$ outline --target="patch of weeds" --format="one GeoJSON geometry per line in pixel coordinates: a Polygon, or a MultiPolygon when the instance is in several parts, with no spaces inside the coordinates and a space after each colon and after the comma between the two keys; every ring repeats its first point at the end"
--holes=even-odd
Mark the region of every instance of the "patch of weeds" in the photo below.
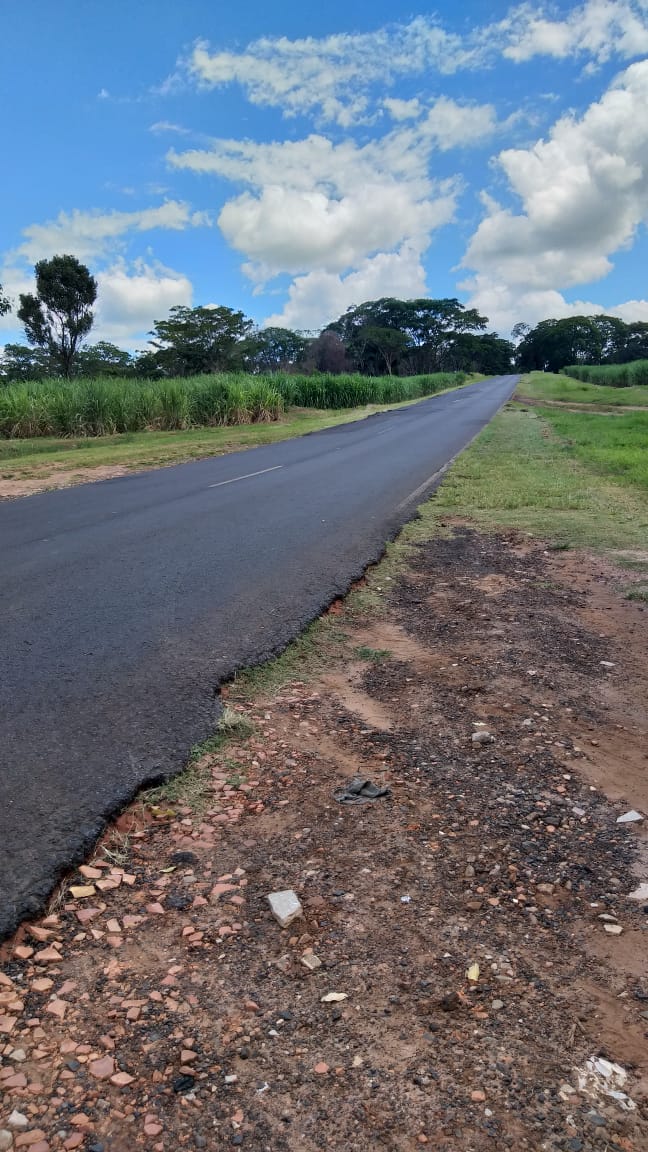
{"type": "Polygon", "coordinates": [[[253,722],[244,714],[226,705],[217,725],[217,734],[221,735],[245,737],[249,736],[254,732],[255,728],[253,722]]]}
{"type": "Polygon", "coordinates": [[[212,779],[210,769],[196,760],[191,761],[185,769],[165,783],[146,790],[141,795],[141,801],[150,808],[172,808],[176,806],[188,807],[199,814],[206,809],[212,790],[212,779]]]}
{"type": "Polygon", "coordinates": [[[240,699],[247,699],[277,692],[294,680],[306,680],[313,677],[324,667],[338,660],[348,640],[346,634],[340,630],[335,617],[325,615],[314,622],[278,656],[260,665],[244,669],[236,673],[232,683],[232,692],[240,699]]]}
{"type": "Polygon", "coordinates": [[[130,857],[130,838],[128,834],[120,832],[114,828],[110,831],[108,843],[102,846],[103,853],[107,860],[115,867],[124,867],[127,863],[130,857]]]}
{"type": "Polygon", "coordinates": [[[624,595],[625,600],[644,602],[648,603],[648,586],[635,586],[627,591],[624,595]]]}
{"type": "Polygon", "coordinates": [[[391,658],[391,652],[386,649],[376,649],[369,646],[362,645],[354,648],[354,652],[357,657],[363,660],[369,661],[380,662],[391,658]]]}

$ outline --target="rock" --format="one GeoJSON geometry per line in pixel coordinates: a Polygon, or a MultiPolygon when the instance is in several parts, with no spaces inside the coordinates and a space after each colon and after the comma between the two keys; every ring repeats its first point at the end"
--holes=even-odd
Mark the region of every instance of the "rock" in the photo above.
{"type": "Polygon", "coordinates": [[[494,742],[494,737],[486,730],[480,730],[473,733],[471,737],[472,743],[478,745],[482,745],[494,742]]]}
{"type": "Polygon", "coordinates": [[[630,823],[642,821],[643,817],[637,810],[630,810],[617,818],[617,823],[630,823]]]}
{"type": "Polygon", "coordinates": [[[231,1085],[237,1083],[239,1077],[235,1074],[229,1074],[224,1077],[224,1081],[226,1085],[231,1085]]]}
{"type": "Polygon", "coordinates": [[[313,1070],[316,1074],[321,1075],[327,1074],[329,1070],[329,1066],[324,1062],[320,1062],[315,1065],[313,1070]]]}
{"type": "Polygon", "coordinates": [[[274,916],[282,928],[286,928],[297,918],[303,915],[303,908],[296,894],[293,890],[285,890],[278,892],[270,893],[267,898],[274,916]]]}
{"type": "Polygon", "coordinates": [[[471,1093],[471,1100],[474,1102],[485,1102],[486,1098],[485,1093],[481,1090],[473,1090],[471,1093]]]}
{"type": "Polygon", "coordinates": [[[504,1002],[498,999],[492,1002],[492,1007],[493,1011],[499,1011],[504,1008],[504,1002]]]}
{"type": "Polygon", "coordinates": [[[615,663],[610,661],[604,660],[599,661],[600,665],[601,666],[610,669],[615,667],[615,663]]]}
{"type": "Polygon", "coordinates": [[[89,1066],[90,1075],[99,1080],[106,1080],[111,1078],[115,1072],[115,1063],[112,1057],[106,1056],[96,1061],[93,1061],[89,1066]]]}
{"type": "Polygon", "coordinates": [[[16,1110],[14,1110],[8,1118],[7,1123],[9,1127],[21,1131],[26,1130],[29,1126],[29,1120],[25,1115],[16,1110]]]}
{"type": "MultiPolygon", "coordinates": [[[[648,901],[648,883],[641,883],[639,887],[629,894],[627,898],[630,899],[642,902],[648,901]]],[[[16,1056],[11,1056],[13,1060],[16,1056]]]]}
{"type": "Polygon", "coordinates": [[[609,923],[605,923],[604,928],[605,932],[611,935],[618,936],[622,934],[623,930],[622,926],[618,924],[609,923]]]}
{"type": "Polygon", "coordinates": [[[12,1062],[16,1062],[21,1063],[27,1059],[26,1054],[23,1049],[14,1049],[11,1053],[10,1058],[12,1062]]]}
{"type": "Polygon", "coordinates": [[[469,864],[465,867],[464,876],[466,879],[470,879],[474,878],[475,874],[475,870],[473,866],[469,864]]]}
{"type": "Polygon", "coordinates": [[[315,971],[322,966],[322,962],[313,952],[307,952],[302,955],[301,962],[305,967],[311,971],[315,971]]]}
{"type": "Polygon", "coordinates": [[[344,1001],[348,998],[348,994],[344,993],[332,992],[321,997],[321,1003],[336,1003],[344,1001]]]}
{"type": "Polygon", "coordinates": [[[11,1132],[5,1128],[0,1131],[0,1152],[8,1152],[13,1146],[13,1136],[11,1132]]]}

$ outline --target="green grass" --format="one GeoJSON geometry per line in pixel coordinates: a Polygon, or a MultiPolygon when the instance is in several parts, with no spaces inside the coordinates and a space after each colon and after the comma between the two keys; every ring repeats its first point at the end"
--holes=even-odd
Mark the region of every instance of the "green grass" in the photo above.
{"type": "Polygon", "coordinates": [[[548,420],[555,431],[570,447],[578,459],[597,472],[609,474],[621,483],[634,485],[648,492],[648,412],[634,412],[621,415],[612,420],[601,414],[591,413],[574,413],[555,410],[543,411],[543,418],[548,420]]]}
{"type": "Polygon", "coordinates": [[[547,400],[567,403],[592,404],[620,407],[631,406],[648,406],[648,387],[627,387],[623,389],[571,379],[567,375],[538,372],[533,372],[523,376],[517,390],[517,396],[538,400],[547,400]]]}
{"type": "Polygon", "coordinates": [[[386,649],[376,649],[369,646],[362,645],[354,648],[354,654],[360,659],[377,663],[385,661],[391,657],[391,652],[386,649]]]}
{"type": "Polygon", "coordinates": [[[505,409],[455,463],[433,500],[423,510],[424,522],[449,516],[471,519],[484,526],[510,526],[560,544],[617,550],[645,550],[648,537],[648,502],[645,489],[629,475],[602,470],[596,445],[585,442],[592,430],[587,421],[597,419],[601,425],[616,427],[616,422],[585,414],[573,414],[571,445],[560,438],[553,423],[568,415],[551,410],[528,412],[513,407],[505,409]],[[579,437],[575,427],[581,420],[583,431],[579,437]]]}
{"type": "Polygon", "coordinates": [[[565,367],[563,371],[566,375],[582,381],[588,381],[594,384],[622,388],[639,385],[648,386],[648,359],[632,361],[624,364],[592,365],[578,365],[565,367]]]}
{"type": "Polygon", "coordinates": [[[0,436],[9,439],[30,439],[36,437],[100,437],[146,431],[167,431],[276,421],[288,406],[324,409],[352,408],[368,404],[388,404],[417,399],[464,382],[465,373],[442,373],[405,377],[368,377],[357,374],[278,375],[218,374],[149,381],[129,379],[102,379],[48,380],[0,387],[0,436]]]}

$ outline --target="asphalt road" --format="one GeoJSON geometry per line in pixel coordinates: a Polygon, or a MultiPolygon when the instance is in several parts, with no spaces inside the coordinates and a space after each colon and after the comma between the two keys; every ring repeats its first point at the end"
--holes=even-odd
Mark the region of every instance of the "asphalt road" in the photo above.
{"type": "Polygon", "coordinates": [[[218,713],[217,686],[237,669],[277,652],[372,563],[434,484],[434,475],[486,424],[511,393],[517,378],[510,375],[470,386],[409,407],[269,446],[0,504],[0,940],[25,916],[37,912],[62,871],[85,853],[108,817],[145,782],[171,774],[185,762],[190,747],[212,733],[218,713]]]}

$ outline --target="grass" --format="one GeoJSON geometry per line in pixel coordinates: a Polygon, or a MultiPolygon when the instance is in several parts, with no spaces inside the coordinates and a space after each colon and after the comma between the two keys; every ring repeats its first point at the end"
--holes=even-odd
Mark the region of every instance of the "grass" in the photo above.
{"type": "Polygon", "coordinates": [[[149,381],[129,379],[80,379],[65,381],[55,379],[8,385],[0,389],[0,438],[25,439],[40,437],[100,437],[147,431],[169,431],[276,421],[288,406],[324,409],[353,408],[371,403],[389,404],[421,398],[464,382],[465,373],[442,373],[404,377],[369,377],[356,374],[318,374],[303,376],[277,373],[271,375],[217,374],[149,381]]]}
{"type": "Polygon", "coordinates": [[[633,412],[620,415],[613,420],[607,419],[605,415],[593,413],[571,413],[553,409],[543,414],[555,431],[569,446],[580,460],[597,472],[613,475],[620,483],[634,485],[648,492],[648,412],[633,412]]]}
{"type": "Polygon", "coordinates": [[[593,404],[617,407],[634,406],[648,406],[648,386],[640,386],[620,388],[571,379],[567,375],[538,372],[533,372],[523,376],[517,390],[517,396],[531,399],[557,401],[566,403],[593,404]]]}
{"type": "Polygon", "coordinates": [[[648,359],[632,361],[624,364],[592,365],[578,365],[566,367],[563,370],[566,375],[582,381],[588,381],[593,384],[623,388],[639,385],[648,385],[648,359]]]}
{"type": "MultiPolygon", "coordinates": [[[[588,421],[597,419],[600,432],[617,423],[587,414],[563,414],[548,409],[540,413],[507,407],[456,462],[431,503],[433,519],[448,516],[472,519],[480,525],[513,527],[561,544],[616,550],[645,550],[648,537],[648,502],[645,489],[631,474],[602,467],[596,443],[591,442],[592,429],[588,421]],[[571,444],[560,438],[557,425],[568,415],[573,417],[571,444]]],[[[623,461],[623,449],[616,449],[617,456],[623,461]]]]}

